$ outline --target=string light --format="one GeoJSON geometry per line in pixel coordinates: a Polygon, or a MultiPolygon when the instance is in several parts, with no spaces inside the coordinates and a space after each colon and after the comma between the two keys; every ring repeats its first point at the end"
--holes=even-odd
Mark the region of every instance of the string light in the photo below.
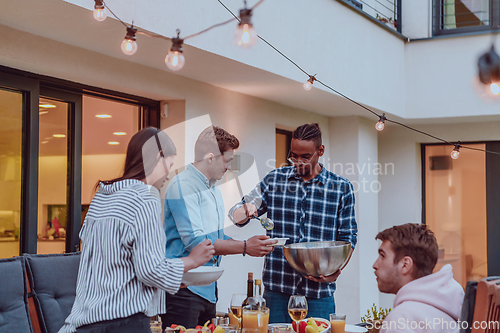
{"type": "Polygon", "coordinates": [[[379,121],[376,123],[375,127],[377,131],[383,131],[385,127],[385,122],[387,118],[385,117],[385,113],[383,113],[381,117],[380,115],[379,121]]]}
{"type": "Polygon", "coordinates": [[[458,142],[455,146],[451,153],[451,155],[450,153],[452,159],[458,159],[460,152],[460,148],[462,147],[459,143],[461,142],[458,142]]]}
{"type": "Polygon", "coordinates": [[[303,84],[303,88],[307,91],[311,90],[314,82],[316,80],[315,75],[313,76],[309,76],[309,79],[303,84]]]}
{"type": "MultiPolygon", "coordinates": [[[[385,113],[381,116],[372,110],[334,89],[310,75],[291,59],[262,37],[257,35],[250,21],[252,11],[265,0],[260,0],[250,9],[246,9],[246,1],[244,0],[245,8],[240,11],[240,19],[220,0],[217,1],[233,16],[230,20],[216,24],[204,30],[181,39],[178,34],[177,38],[171,38],[172,46],[165,60],[168,67],[172,70],[180,70],[186,61],[182,53],[182,44],[184,40],[200,35],[212,29],[226,24],[236,19],[240,21],[233,40],[236,44],[245,48],[253,46],[258,38],[260,39],[304,73],[310,77],[303,85],[305,90],[311,90],[314,80],[339,95],[369,112],[379,117],[379,121],[376,125],[377,130],[383,130],[386,121],[397,124],[401,126],[447,144],[455,146],[451,154],[454,159],[458,158],[460,148],[475,150],[500,155],[500,152],[497,152],[454,144],[440,138],[385,117],[385,113]],[[174,61],[168,61],[170,52],[174,61]],[[170,68],[169,63],[174,67],[170,68]]],[[[493,45],[490,51],[481,56],[478,61],[479,71],[479,80],[485,84],[489,84],[491,92],[496,95],[500,94],[500,57],[495,53],[493,45]]],[[[128,55],[132,55],[137,51],[136,34],[137,33],[152,37],[170,40],[170,38],[160,35],[139,31],[132,26],[128,27],[126,23],[119,18],[109,7],[105,5],[103,0],[95,0],[96,5],[94,9],[106,9],[127,28],[127,33],[124,40],[121,45],[122,51],[128,55]]]]}
{"type": "Polygon", "coordinates": [[[107,15],[103,1],[104,0],[95,0],[95,4],[93,12],[94,19],[95,19],[98,21],[104,21],[107,17],[107,15]]]}
{"type": "Polygon", "coordinates": [[[493,44],[489,51],[485,53],[478,59],[479,79],[483,84],[488,85],[500,81],[500,59],[499,55],[495,51],[493,44]]]}
{"type": "Polygon", "coordinates": [[[182,49],[183,39],[180,38],[180,30],[177,30],[177,37],[172,38],[172,46],[167,54],[166,59],[165,57],[165,62],[168,68],[173,71],[177,71],[183,68],[185,63],[185,58],[182,49]]]}
{"type": "Polygon", "coordinates": [[[127,27],[127,32],[125,37],[121,44],[121,49],[123,53],[127,55],[131,55],[135,54],[138,48],[136,40],[136,35],[137,29],[133,27],[133,24],[131,27],[127,27]]]}
{"type": "Polygon", "coordinates": [[[256,42],[258,37],[256,32],[251,23],[250,19],[252,15],[252,10],[246,8],[246,0],[245,3],[245,8],[240,10],[240,21],[235,32],[233,40],[234,44],[243,48],[249,48],[253,46],[256,42]]]}

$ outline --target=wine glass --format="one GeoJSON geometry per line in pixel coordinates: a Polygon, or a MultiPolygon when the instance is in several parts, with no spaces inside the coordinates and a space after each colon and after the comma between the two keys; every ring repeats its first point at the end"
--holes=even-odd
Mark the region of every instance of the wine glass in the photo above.
{"type": "Polygon", "coordinates": [[[288,312],[292,320],[296,322],[298,327],[299,322],[305,318],[307,314],[308,310],[308,306],[307,301],[305,296],[293,295],[292,295],[289,300],[288,307],[288,312]]]}
{"type": "Polygon", "coordinates": [[[242,305],[247,296],[246,294],[233,294],[230,306],[232,314],[238,319],[238,328],[242,327],[241,326],[242,310],[242,305]]]}

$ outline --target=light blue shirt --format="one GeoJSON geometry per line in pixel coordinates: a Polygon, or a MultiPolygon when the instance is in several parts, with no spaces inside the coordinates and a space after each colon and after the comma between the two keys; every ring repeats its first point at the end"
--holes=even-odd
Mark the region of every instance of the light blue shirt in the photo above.
{"type": "MultiPolygon", "coordinates": [[[[208,238],[214,243],[218,239],[231,239],[223,233],[225,215],[223,200],[220,190],[216,187],[193,165],[189,164],[184,171],[174,177],[167,187],[165,198],[165,220],[164,227],[167,238],[166,253],[166,258],[179,258],[187,256],[193,248],[208,238]]],[[[204,286],[189,286],[189,290],[213,303],[217,303],[217,283],[204,286]]],[[[219,256],[214,256],[205,266],[212,266],[215,262],[218,267],[220,263],[219,256]]]]}

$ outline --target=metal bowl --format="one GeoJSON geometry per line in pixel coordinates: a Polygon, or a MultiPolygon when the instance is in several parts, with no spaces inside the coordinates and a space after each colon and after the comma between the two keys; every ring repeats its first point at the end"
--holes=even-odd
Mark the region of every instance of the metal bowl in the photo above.
{"type": "Polygon", "coordinates": [[[321,242],[316,242],[296,243],[284,246],[283,249],[285,257],[289,264],[297,271],[304,275],[310,275],[318,278],[320,275],[327,276],[332,274],[342,267],[348,258],[350,252],[351,246],[350,242],[340,241],[323,241],[321,242]]]}

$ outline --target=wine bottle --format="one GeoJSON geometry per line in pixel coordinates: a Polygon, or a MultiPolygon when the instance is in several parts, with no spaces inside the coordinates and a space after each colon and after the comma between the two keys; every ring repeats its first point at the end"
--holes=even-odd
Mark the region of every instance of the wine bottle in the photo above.
{"type": "Polygon", "coordinates": [[[254,297],[256,301],[257,305],[258,308],[261,309],[266,307],[266,300],[263,298],[262,293],[262,283],[261,279],[256,279],[255,282],[255,295],[254,297]]]}
{"type": "Polygon", "coordinates": [[[254,288],[253,273],[248,273],[247,288],[247,297],[243,302],[242,307],[249,305],[255,305],[254,292],[254,288]]]}

